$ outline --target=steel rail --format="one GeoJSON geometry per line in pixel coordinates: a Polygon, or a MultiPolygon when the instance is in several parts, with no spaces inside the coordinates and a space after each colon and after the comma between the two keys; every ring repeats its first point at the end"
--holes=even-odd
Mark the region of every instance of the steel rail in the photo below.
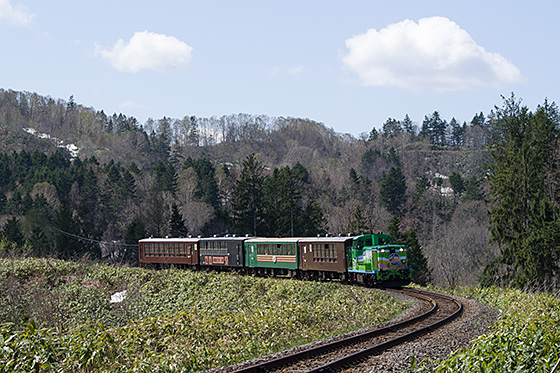
{"type": "MultiPolygon", "coordinates": [[[[379,344],[372,347],[347,356],[317,368],[307,371],[307,373],[315,373],[336,372],[342,368],[351,366],[354,363],[362,360],[372,355],[377,354],[389,348],[417,338],[430,332],[450,322],[462,313],[463,309],[462,303],[456,299],[446,295],[425,291],[421,291],[423,293],[445,298],[454,302],[457,307],[456,311],[444,318],[425,327],[413,331],[401,336],[379,344]]],[[[408,290],[409,294],[413,291],[408,290]]]]}
{"type": "MultiPolygon", "coordinates": [[[[256,373],[265,372],[302,360],[323,354],[327,352],[331,351],[388,333],[401,329],[412,324],[423,320],[435,313],[438,309],[438,305],[436,301],[428,296],[422,294],[418,291],[407,290],[389,290],[395,292],[400,292],[417,298],[432,304],[430,310],[418,316],[390,326],[368,332],[363,333],[340,340],[328,343],[320,346],[314,347],[288,355],[240,369],[235,371],[237,373],[256,373]]],[[[327,365],[317,369],[330,369],[327,365]]],[[[323,372],[328,370],[319,370],[323,372]]],[[[340,364],[348,364],[342,362],[340,364]]]]}

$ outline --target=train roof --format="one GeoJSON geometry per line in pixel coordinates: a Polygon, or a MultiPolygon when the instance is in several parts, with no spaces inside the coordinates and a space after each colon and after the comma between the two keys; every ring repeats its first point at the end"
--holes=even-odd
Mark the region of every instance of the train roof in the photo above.
{"type": "Polygon", "coordinates": [[[334,236],[330,237],[305,237],[300,239],[299,242],[306,243],[310,243],[317,242],[321,243],[340,242],[344,242],[348,240],[351,240],[355,237],[351,236],[334,236]]]}
{"type": "Polygon", "coordinates": [[[258,237],[254,238],[250,238],[246,239],[246,242],[251,243],[296,243],[303,238],[299,237],[286,237],[280,238],[276,237],[258,237]]]}
{"type": "Polygon", "coordinates": [[[182,238],[171,238],[167,237],[163,238],[159,238],[149,237],[151,238],[147,238],[139,240],[140,243],[147,243],[152,242],[150,243],[167,242],[184,242],[191,243],[200,241],[200,238],[196,237],[182,238]]]}
{"type": "Polygon", "coordinates": [[[348,240],[353,240],[354,236],[308,237],[284,237],[280,238],[276,237],[264,237],[223,236],[219,237],[194,237],[180,238],[164,237],[156,238],[152,237],[139,240],[140,243],[146,243],[150,242],[154,243],[161,242],[180,242],[193,243],[201,241],[245,241],[251,243],[296,243],[300,242],[309,243],[316,242],[320,243],[339,242],[344,242],[348,240]]]}
{"type": "Polygon", "coordinates": [[[243,241],[247,239],[247,237],[231,236],[223,236],[219,237],[203,237],[198,240],[205,241],[243,241]]]}

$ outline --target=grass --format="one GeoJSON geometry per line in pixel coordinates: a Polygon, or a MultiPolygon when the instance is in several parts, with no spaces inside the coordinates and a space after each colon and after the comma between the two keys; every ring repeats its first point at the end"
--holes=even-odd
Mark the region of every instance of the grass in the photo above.
{"type": "MultiPolygon", "coordinates": [[[[455,289],[452,294],[477,300],[488,305],[499,308],[503,313],[491,332],[481,336],[474,340],[471,347],[459,350],[449,359],[439,362],[436,372],[560,372],[560,300],[558,294],[547,292],[526,291],[511,288],[505,289],[496,287],[484,288],[463,287],[455,289]]],[[[423,370],[421,365],[419,370],[423,370]]]]}
{"type": "Polygon", "coordinates": [[[231,274],[173,270],[152,271],[139,268],[114,267],[46,259],[0,259],[0,291],[7,296],[0,298],[0,372],[25,371],[113,371],[117,372],[146,371],[195,371],[233,364],[251,358],[283,350],[290,347],[389,320],[404,310],[408,306],[377,290],[343,286],[339,284],[258,278],[231,274]],[[126,290],[126,297],[121,303],[110,303],[111,295],[126,290]]]}

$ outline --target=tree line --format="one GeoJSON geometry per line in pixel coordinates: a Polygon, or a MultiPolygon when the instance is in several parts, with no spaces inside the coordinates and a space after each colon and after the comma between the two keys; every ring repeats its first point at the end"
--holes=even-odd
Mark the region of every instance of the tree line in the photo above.
{"type": "Polygon", "coordinates": [[[152,170],[140,170],[133,162],[127,167],[115,162],[100,165],[94,157],[83,160],[77,158],[71,161],[65,158],[60,150],[50,155],[36,151],[32,153],[22,150],[11,154],[0,153],[0,215],[6,216],[0,234],[3,240],[21,246],[25,245],[36,255],[49,255],[73,257],[85,254],[101,255],[95,244],[83,245],[84,240],[91,242],[120,240],[133,245],[138,239],[148,236],[176,236],[221,234],[230,233],[272,236],[315,235],[325,232],[325,222],[322,211],[315,198],[307,170],[299,163],[291,167],[275,168],[270,175],[264,174],[264,168],[256,159],[254,154],[248,157],[239,178],[225,164],[220,170],[222,184],[217,183],[215,165],[207,158],[194,159],[187,157],[179,171],[172,164],[159,161],[152,170]],[[190,190],[189,200],[212,209],[212,213],[202,226],[189,227],[187,216],[198,213],[195,207],[192,211],[184,209],[184,194],[190,190]],[[258,206],[258,228],[248,223],[246,203],[248,190],[254,190],[256,198],[254,206],[258,206]],[[250,172],[254,178],[247,183],[247,176],[250,172]],[[82,241],[73,240],[70,236],[81,237],[82,241]]]}
{"type": "Polygon", "coordinates": [[[66,249],[61,231],[96,241],[132,243],[143,236],[229,233],[283,236],[325,233],[354,233],[387,231],[396,218],[399,233],[415,234],[436,283],[449,286],[477,281],[482,273],[484,283],[550,281],[558,274],[557,234],[558,158],[556,105],[546,102],[533,113],[512,97],[487,115],[477,112],[469,123],[460,124],[453,118],[448,122],[435,111],[416,124],[407,116],[402,120],[390,119],[357,138],[337,133],[312,120],[240,114],[214,118],[200,118],[190,115],[181,119],[163,118],[140,125],[134,118],[121,114],[109,116],[71,101],[55,100],[34,94],[0,90],[0,142],[4,151],[0,161],[0,222],[5,237],[40,242],[64,255],[75,255],[81,246],[66,249]],[[72,160],[64,150],[54,151],[47,140],[38,140],[20,129],[28,126],[50,133],[80,145],[80,157],[72,160]],[[536,247],[546,247],[548,261],[533,260],[536,247]]]}

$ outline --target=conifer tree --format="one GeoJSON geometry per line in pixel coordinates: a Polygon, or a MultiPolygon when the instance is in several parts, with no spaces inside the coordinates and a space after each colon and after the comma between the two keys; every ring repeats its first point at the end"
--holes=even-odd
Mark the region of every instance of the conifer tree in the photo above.
{"type": "Polygon", "coordinates": [[[173,203],[172,206],[171,215],[169,225],[169,231],[171,237],[186,237],[188,233],[188,230],[185,223],[183,218],[176,203],[173,203]]]}
{"type": "Polygon", "coordinates": [[[404,234],[404,239],[403,243],[407,246],[407,255],[409,266],[413,270],[412,275],[412,281],[420,285],[425,285],[431,281],[431,271],[428,265],[427,259],[424,255],[423,251],[416,234],[415,230],[412,229],[404,234]]]}
{"type": "Polygon", "coordinates": [[[218,208],[218,199],[219,191],[215,176],[215,167],[209,159],[204,157],[194,160],[190,156],[183,162],[183,170],[192,167],[196,173],[197,177],[197,181],[195,193],[196,198],[201,201],[209,204],[215,208],[218,208]]]}
{"type": "Polygon", "coordinates": [[[139,240],[144,238],[147,236],[146,231],[145,225],[140,217],[136,216],[132,221],[127,227],[126,229],[124,241],[125,241],[125,244],[137,244],[139,240]]]}
{"type": "Polygon", "coordinates": [[[78,222],[75,220],[73,211],[67,201],[64,200],[58,210],[56,211],[54,219],[54,227],[56,228],[55,237],[55,243],[57,252],[56,254],[64,258],[73,258],[80,254],[82,246],[76,238],[80,233],[78,222]]]}
{"type": "Polygon", "coordinates": [[[406,182],[405,177],[400,167],[392,167],[388,174],[384,175],[380,183],[381,184],[380,193],[380,197],[383,204],[392,215],[402,216],[403,214],[401,207],[406,199],[406,182]]]}
{"type": "Polygon", "coordinates": [[[256,235],[260,232],[261,224],[263,220],[264,197],[264,185],[265,177],[263,173],[264,168],[260,161],[257,160],[256,154],[252,153],[245,159],[239,179],[235,183],[232,195],[232,211],[234,227],[239,234],[246,233],[256,235]]]}
{"type": "Polygon", "coordinates": [[[6,206],[7,202],[6,196],[2,190],[0,188],[0,214],[3,214],[6,206]]]}
{"type": "Polygon", "coordinates": [[[457,172],[453,172],[449,178],[450,183],[454,193],[455,200],[458,200],[462,194],[465,188],[464,181],[461,175],[457,172]]]}
{"type": "Polygon", "coordinates": [[[464,201],[473,200],[477,200],[479,201],[484,199],[484,194],[481,188],[481,181],[476,175],[472,175],[464,184],[464,192],[463,199],[464,201]]]}
{"type": "Polygon", "coordinates": [[[394,216],[389,225],[388,230],[393,239],[396,244],[404,244],[407,248],[407,259],[408,265],[412,270],[412,281],[417,284],[424,286],[431,281],[431,271],[428,265],[427,259],[424,255],[422,247],[419,242],[417,235],[414,229],[411,229],[405,233],[401,232],[401,228],[400,219],[396,216],[394,216]]]}
{"type": "Polygon", "coordinates": [[[19,246],[23,245],[24,241],[24,237],[21,228],[21,224],[15,216],[10,219],[8,219],[2,228],[1,234],[3,238],[7,239],[9,241],[14,243],[19,246]]]}
{"type": "Polygon", "coordinates": [[[402,122],[402,126],[405,133],[407,133],[412,139],[415,135],[415,130],[414,125],[411,119],[407,113],[405,116],[405,117],[402,122]]]}
{"type": "MultiPolygon", "coordinates": [[[[533,114],[513,96],[509,99],[504,99],[504,105],[490,116],[491,134],[491,155],[494,161],[490,168],[489,178],[493,205],[490,210],[490,216],[492,240],[500,244],[501,250],[499,261],[510,268],[508,281],[523,287],[528,283],[549,281],[560,274],[559,264],[560,256],[560,222],[555,218],[552,201],[547,197],[544,185],[547,170],[546,166],[559,137],[560,125],[557,106],[546,101],[533,114]]],[[[487,268],[486,276],[498,275],[497,269],[491,270],[487,268]]]]}
{"type": "Polygon", "coordinates": [[[371,228],[367,221],[366,215],[364,210],[362,206],[358,205],[355,209],[353,215],[352,221],[349,223],[348,230],[350,233],[359,234],[364,234],[371,231],[371,228]]]}

